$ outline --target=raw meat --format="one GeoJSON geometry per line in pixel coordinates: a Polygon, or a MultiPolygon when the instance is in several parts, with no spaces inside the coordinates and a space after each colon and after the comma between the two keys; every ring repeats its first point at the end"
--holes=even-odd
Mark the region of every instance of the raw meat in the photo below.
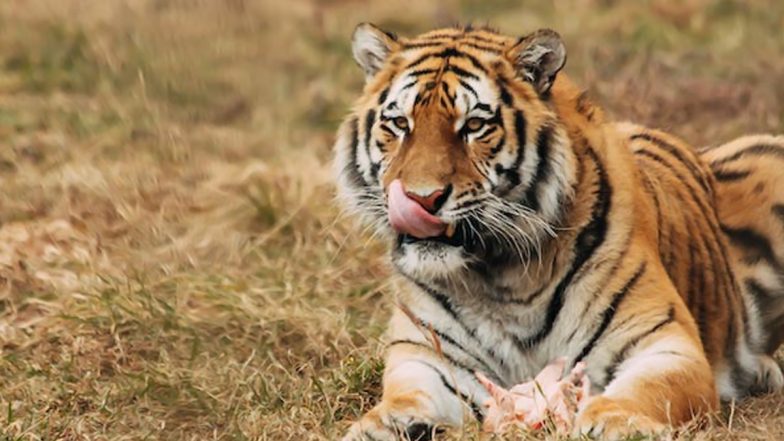
{"type": "Polygon", "coordinates": [[[549,427],[558,432],[568,433],[571,429],[577,412],[590,395],[590,380],[585,374],[585,366],[583,362],[577,363],[569,374],[562,378],[566,362],[566,358],[559,358],[548,365],[531,381],[516,385],[507,390],[495,384],[485,376],[477,371],[476,376],[491,396],[484,404],[487,410],[483,426],[483,431],[501,434],[513,429],[535,430],[549,427]]]}

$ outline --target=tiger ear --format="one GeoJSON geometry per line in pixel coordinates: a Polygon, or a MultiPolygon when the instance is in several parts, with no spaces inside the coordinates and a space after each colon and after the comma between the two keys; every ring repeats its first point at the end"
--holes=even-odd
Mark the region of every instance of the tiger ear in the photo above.
{"type": "Polygon", "coordinates": [[[382,30],[374,25],[367,23],[360,23],[355,29],[352,36],[352,50],[354,58],[359,65],[365,72],[366,81],[369,81],[381,68],[390,53],[398,47],[397,37],[393,34],[382,30]]]}
{"type": "Polygon", "coordinates": [[[562,69],[566,61],[566,51],[565,46],[559,34],[551,29],[541,29],[523,38],[507,52],[507,56],[515,67],[519,75],[525,80],[531,83],[540,96],[546,96],[550,89],[558,72],[562,69]]]}

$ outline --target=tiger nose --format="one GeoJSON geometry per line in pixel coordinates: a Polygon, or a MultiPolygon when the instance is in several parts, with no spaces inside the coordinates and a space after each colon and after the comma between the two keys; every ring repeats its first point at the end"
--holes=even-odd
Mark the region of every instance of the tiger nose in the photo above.
{"type": "Polygon", "coordinates": [[[443,206],[452,190],[452,185],[450,184],[440,189],[436,190],[425,195],[421,194],[424,192],[409,189],[405,191],[406,196],[416,202],[431,214],[435,213],[443,206]]]}

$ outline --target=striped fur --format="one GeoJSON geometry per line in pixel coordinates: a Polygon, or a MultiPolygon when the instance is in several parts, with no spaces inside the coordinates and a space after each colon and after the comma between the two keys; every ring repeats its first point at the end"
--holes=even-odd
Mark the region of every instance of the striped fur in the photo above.
{"type": "MultiPolygon", "coordinates": [[[[585,362],[597,396],[579,413],[577,431],[614,439],[637,431],[652,433],[717,405],[717,388],[727,398],[781,386],[781,373],[768,354],[780,343],[784,306],[776,301],[781,292],[783,246],[769,237],[784,238],[784,205],[768,200],[781,185],[767,168],[750,166],[753,146],[724,146],[699,155],[670,135],[632,125],[606,122],[602,112],[561,73],[560,42],[552,31],[541,31],[519,40],[485,29],[447,28],[406,40],[364,24],[355,32],[354,53],[366,73],[366,89],[337,134],[335,163],[341,198],[377,234],[390,240],[398,304],[391,321],[382,401],[351,428],[345,439],[430,438],[432,426],[462,424],[466,418],[482,418],[482,401],[488,396],[473,375],[479,370],[504,386],[528,380],[556,356],[585,362]],[[436,215],[457,227],[456,240],[414,240],[396,235],[386,220],[385,189],[393,179],[425,192],[447,187],[448,197],[436,215]],[[756,203],[760,225],[739,220],[731,190],[749,191],[744,182],[762,182],[764,204],[756,203]],[[481,118],[481,129],[469,132],[466,121],[481,118]],[[762,212],[782,223],[763,225],[762,212]]],[[[764,149],[767,156],[780,154],[781,138],[774,149],[764,149]]]]}
{"type": "Polygon", "coordinates": [[[716,206],[721,230],[728,244],[728,257],[744,299],[750,310],[756,334],[755,347],[772,355],[784,340],[784,253],[784,146],[784,136],[757,135],[744,137],[718,147],[706,149],[701,153],[701,159],[707,163],[716,179],[716,206]]]}

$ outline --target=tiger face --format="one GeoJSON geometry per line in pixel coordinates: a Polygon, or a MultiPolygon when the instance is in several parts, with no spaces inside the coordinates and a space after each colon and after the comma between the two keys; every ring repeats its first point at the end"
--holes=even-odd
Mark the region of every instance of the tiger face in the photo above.
{"type": "Polygon", "coordinates": [[[433,31],[408,40],[363,23],[353,32],[353,54],[367,76],[364,92],[338,133],[335,162],[339,179],[339,195],[380,234],[391,237],[393,263],[402,273],[416,280],[448,279],[462,272],[524,263],[536,257],[545,240],[555,235],[574,183],[575,160],[566,134],[549,105],[550,89],[566,58],[562,39],[553,31],[542,30],[521,39],[511,38],[486,30],[449,28],[433,31]]]}

